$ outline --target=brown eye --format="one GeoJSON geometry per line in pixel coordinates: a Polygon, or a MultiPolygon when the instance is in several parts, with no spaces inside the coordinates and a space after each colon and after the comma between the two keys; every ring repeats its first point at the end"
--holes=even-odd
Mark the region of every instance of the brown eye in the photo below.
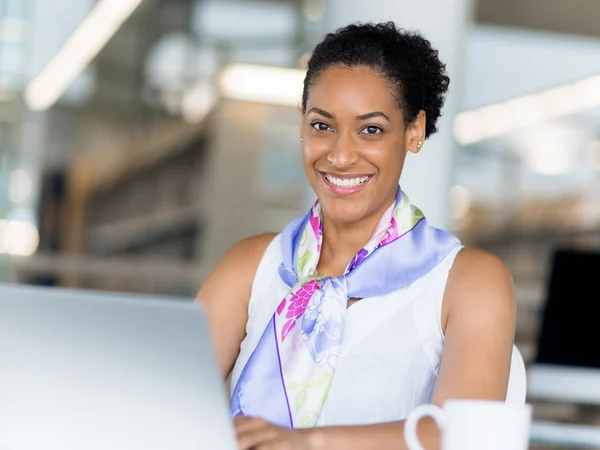
{"type": "Polygon", "coordinates": [[[360,132],[363,134],[371,135],[375,135],[380,133],[383,131],[380,127],[376,126],[367,126],[360,132]]]}
{"type": "Polygon", "coordinates": [[[331,127],[325,123],[323,122],[313,122],[311,125],[312,127],[318,131],[333,131],[331,127]]]}

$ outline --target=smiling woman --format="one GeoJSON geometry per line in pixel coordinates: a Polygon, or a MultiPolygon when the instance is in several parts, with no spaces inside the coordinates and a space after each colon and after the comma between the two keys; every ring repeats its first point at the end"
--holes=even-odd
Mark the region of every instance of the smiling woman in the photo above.
{"type": "MultiPolygon", "coordinates": [[[[515,322],[515,310],[510,276],[502,262],[485,252],[463,248],[457,238],[431,226],[398,185],[407,152],[419,153],[426,138],[435,132],[449,81],[436,50],[419,34],[398,29],[393,23],[350,25],[326,36],[313,52],[304,83],[301,129],[303,171],[319,199],[308,214],[289,224],[280,235],[262,235],[242,241],[229,252],[200,289],[198,298],[208,310],[224,378],[231,374],[231,408],[241,449],[388,449],[403,449],[403,421],[411,410],[424,403],[442,404],[448,398],[506,399],[515,322]]],[[[435,447],[440,444],[434,428],[425,424],[421,437],[435,447]]]]}
{"type": "Polygon", "coordinates": [[[416,142],[406,142],[403,112],[399,109],[386,81],[367,66],[350,67],[334,65],[320,74],[307,99],[307,111],[303,119],[302,131],[304,164],[307,177],[318,197],[327,216],[337,223],[350,222],[360,226],[366,221],[376,223],[394,199],[407,147],[417,149],[417,141],[424,139],[423,121],[415,121],[413,134],[416,142]],[[350,187],[347,180],[366,177],[367,181],[359,186],[350,187]],[[355,201],[359,195],[363,201],[355,201]]]}

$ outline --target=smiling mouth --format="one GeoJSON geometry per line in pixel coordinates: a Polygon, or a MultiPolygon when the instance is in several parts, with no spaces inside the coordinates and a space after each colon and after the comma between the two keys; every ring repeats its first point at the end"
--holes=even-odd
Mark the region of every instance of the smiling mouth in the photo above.
{"type": "Polygon", "coordinates": [[[339,187],[356,187],[364,184],[369,181],[370,177],[369,175],[360,176],[348,178],[349,177],[337,177],[329,173],[325,173],[324,176],[327,181],[332,184],[339,187]]]}
{"type": "Polygon", "coordinates": [[[338,194],[352,194],[362,190],[373,176],[374,175],[346,175],[342,176],[331,174],[332,173],[321,172],[320,174],[327,187],[332,191],[338,194]]]}

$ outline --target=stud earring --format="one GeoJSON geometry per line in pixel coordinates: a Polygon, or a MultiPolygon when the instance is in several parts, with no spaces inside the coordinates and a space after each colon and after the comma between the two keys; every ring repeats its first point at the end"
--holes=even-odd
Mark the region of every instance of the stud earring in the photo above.
{"type": "Polygon", "coordinates": [[[417,147],[420,149],[421,148],[423,144],[422,141],[419,141],[417,145],[417,147]]]}

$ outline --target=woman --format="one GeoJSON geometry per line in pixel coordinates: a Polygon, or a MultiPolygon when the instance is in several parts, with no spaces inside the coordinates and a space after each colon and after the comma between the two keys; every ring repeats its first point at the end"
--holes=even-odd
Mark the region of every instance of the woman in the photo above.
{"type": "MultiPolygon", "coordinates": [[[[240,449],[404,449],[403,420],[414,407],[424,403],[440,404],[450,398],[505,399],[509,374],[515,323],[515,308],[510,275],[504,265],[492,255],[473,249],[463,249],[456,237],[431,227],[397,186],[407,152],[419,153],[426,138],[435,132],[449,81],[436,50],[419,34],[398,30],[393,23],[351,25],[326,36],[313,52],[304,84],[300,133],[305,173],[319,200],[308,214],[289,225],[280,235],[267,234],[244,240],[231,249],[204,284],[197,296],[209,313],[223,377],[231,376],[231,407],[240,449]]],[[[427,421],[420,432],[429,445],[437,446],[437,430],[427,421]]]]}

